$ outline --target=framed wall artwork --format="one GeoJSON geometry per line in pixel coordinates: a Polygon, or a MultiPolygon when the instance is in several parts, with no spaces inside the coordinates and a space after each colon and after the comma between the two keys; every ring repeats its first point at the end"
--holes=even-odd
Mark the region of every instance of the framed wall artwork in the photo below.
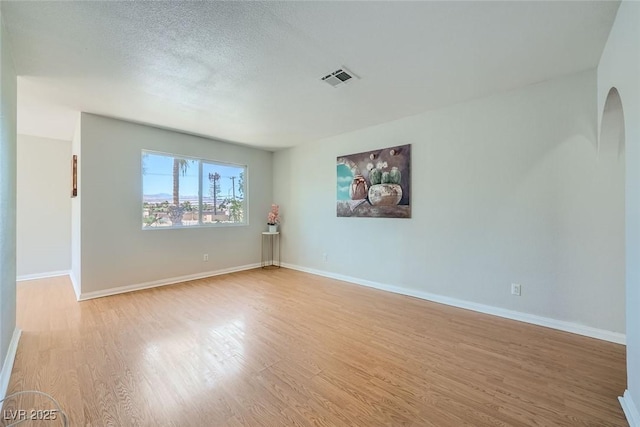
{"type": "Polygon", "coordinates": [[[72,190],[71,197],[77,197],[78,193],[77,182],[77,162],[78,156],[73,154],[72,159],[72,190]]]}
{"type": "Polygon", "coordinates": [[[410,164],[411,156],[411,145],[408,144],[341,156],[337,158],[337,217],[344,217],[411,218],[411,209],[410,201],[411,195],[410,164]]]}

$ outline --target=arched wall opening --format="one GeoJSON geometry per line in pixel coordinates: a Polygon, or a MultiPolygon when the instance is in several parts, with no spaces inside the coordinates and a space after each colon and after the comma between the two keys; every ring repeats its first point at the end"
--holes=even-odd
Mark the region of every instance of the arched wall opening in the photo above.
{"type": "Polygon", "coordinates": [[[618,266],[621,280],[616,279],[607,282],[610,294],[619,296],[618,300],[623,302],[620,309],[626,319],[626,289],[624,275],[626,265],[625,259],[625,122],[622,101],[619,92],[616,87],[611,87],[608,93],[603,107],[598,146],[598,172],[597,181],[604,193],[610,196],[605,199],[609,206],[602,207],[607,214],[606,219],[609,223],[602,225],[618,238],[615,239],[615,248],[600,247],[601,256],[610,256],[612,252],[618,260],[618,266]]]}
{"type": "Polygon", "coordinates": [[[621,97],[617,89],[613,86],[609,91],[603,109],[601,124],[601,129],[598,147],[600,151],[608,152],[615,151],[620,158],[624,155],[625,135],[625,131],[624,114],[621,97]]]}

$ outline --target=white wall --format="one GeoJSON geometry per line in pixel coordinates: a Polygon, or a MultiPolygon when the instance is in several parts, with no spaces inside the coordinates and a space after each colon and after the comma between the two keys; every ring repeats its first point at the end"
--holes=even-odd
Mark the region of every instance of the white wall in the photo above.
{"type": "MultiPolygon", "coordinates": [[[[16,311],[16,200],[16,93],[17,88],[15,71],[11,55],[10,48],[0,12],[0,363],[5,362],[15,327],[16,311]]],[[[5,389],[0,390],[0,397],[4,397],[6,384],[1,384],[5,389]]],[[[8,380],[7,372],[3,372],[3,380],[8,380]]]]}
{"type": "Polygon", "coordinates": [[[629,419],[629,410],[635,413],[635,424],[630,420],[631,426],[640,424],[640,416],[638,412],[640,401],[640,262],[640,185],[640,7],[640,2],[623,1],[621,4],[598,68],[598,113],[602,114],[607,95],[611,87],[616,87],[621,97],[625,120],[626,178],[626,270],[627,380],[628,390],[625,394],[626,405],[625,411],[629,419]]]}
{"type": "Polygon", "coordinates": [[[624,333],[624,227],[623,158],[611,152],[598,154],[596,140],[596,71],[590,71],[326,139],[274,154],[274,201],[282,206],[283,261],[294,265],[477,303],[620,333],[624,333]],[[336,218],[336,156],[408,143],[412,144],[412,219],[336,218]],[[510,283],[522,284],[522,297],[510,296],[510,283]],[[322,253],[328,254],[328,262],[323,262],[322,253]]]}
{"type": "Polygon", "coordinates": [[[18,135],[17,163],[17,277],[64,271],[70,270],[71,242],[71,142],[25,135],[18,135]]]}
{"type": "Polygon", "coordinates": [[[266,229],[266,216],[272,200],[272,153],[266,151],[83,113],[81,117],[81,189],[81,286],[82,294],[188,275],[233,268],[260,263],[260,233],[266,229]],[[142,199],[141,149],[152,150],[227,162],[248,165],[247,186],[249,213],[249,225],[243,226],[141,230],[142,199]],[[208,253],[210,260],[203,263],[203,253],[208,253]]]}

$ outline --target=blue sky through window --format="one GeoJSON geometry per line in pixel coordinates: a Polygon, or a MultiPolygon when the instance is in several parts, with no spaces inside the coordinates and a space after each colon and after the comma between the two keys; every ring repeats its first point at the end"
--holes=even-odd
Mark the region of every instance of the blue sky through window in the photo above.
{"type": "MultiPolygon", "coordinates": [[[[143,153],[143,195],[148,196],[164,194],[169,196],[168,201],[171,201],[170,197],[173,191],[173,162],[174,156],[150,153],[143,153]]],[[[240,166],[231,166],[208,163],[204,161],[203,166],[203,184],[203,194],[205,198],[209,197],[208,173],[214,171],[220,174],[220,197],[224,198],[233,196],[232,186],[234,181],[230,178],[235,176],[235,191],[236,197],[240,196],[238,189],[239,177],[244,168],[240,166]]],[[[188,160],[188,168],[185,175],[180,175],[179,181],[181,198],[190,196],[198,197],[199,160],[188,160]]]]}

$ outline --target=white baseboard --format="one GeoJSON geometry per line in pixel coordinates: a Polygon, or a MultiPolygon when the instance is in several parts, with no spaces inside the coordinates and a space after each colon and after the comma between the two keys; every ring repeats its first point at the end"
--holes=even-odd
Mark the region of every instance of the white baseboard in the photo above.
{"type": "Polygon", "coordinates": [[[434,302],[483,313],[564,331],[620,344],[625,344],[626,340],[625,334],[600,329],[578,324],[496,307],[425,292],[392,285],[385,284],[343,275],[282,262],[283,267],[360,285],[395,293],[414,297],[434,302]]]}
{"type": "Polygon", "coordinates": [[[81,290],[80,283],[75,276],[74,272],[71,269],[69,272],[69,277],[72,283],[73,288],[76,296],[76,300],[80,301],[81,294],[81,290]]]}
{"type": "Polygon", "coordinates": [[[64,270],[60,271],[56,271],[24,275],[20,275],[16,277],[16,281],[24,281],[31,280],[48,278],[62,276],[71,274],[69,270],[64,270]]]}
{"type": "Polygon", "coordinates": [[[253,269],[260,267],[261,263],[255,263],[242,266],[234,267],[212,271],[199,273],[188,275],[135,284],[80,294],[77,301],[82,301],[97,298],[124,293],[145,289],[163,286],[220,275],[253,269]]]}
{"type": "Polygon", "coordinates": [[[640,427],[640,413],[637,407],[632,399],[630,394],[628,390],[625,390],[624,395],[618,398],[628,422],[631,427],[640,427]]]}
{"type": "Polygon", "coordinates": [[[21,335],[21,330],[15,327],[8,349],[7,353],[4,360],[0,374],[0,400],[5,398],[7,391],[16,355],[18,347],[19,340],[21,335]]]}

